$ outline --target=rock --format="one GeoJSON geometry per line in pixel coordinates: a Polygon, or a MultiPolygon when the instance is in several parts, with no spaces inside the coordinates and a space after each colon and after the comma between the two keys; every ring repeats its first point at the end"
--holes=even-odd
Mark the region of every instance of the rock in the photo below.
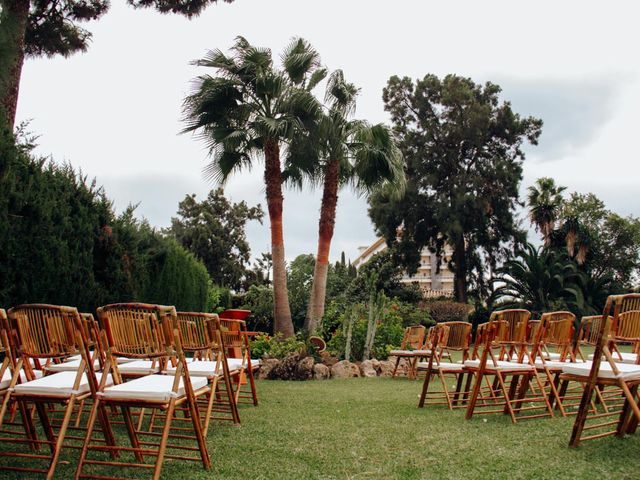
{"type": "Polygon", "coordinates": [[[293,380],[297,379],[298,373],[298,364],[300,360],[300,356],[297,352],[289,355],[280,361],[280,364],[273,368],[270,372],[268,378],[275,380],[293,380]]]}
{"type": "Polygon", "coordinates": [[[370,360],[364,360],[360,365],[360,370],[362,377],[366,377],[368,378],[375,377],[377,376],[377,372],[373,365],[373,362],[370,360]]]}
{"type": "Polygon", "coordinates": [[[258,373],[258,379],[263,380],[269,378],[271,370],[280,364],[280,360],[271,358],[267,358],[262,360],[261,367],[258,373]]]}
{"type": "Polygon", "coordinates": [[[371,359],[371,364],[373,368],[377,371],[379,371],[380,367],[380,361],[376,359],[371,359]]]}
{"type": "Polygon", "coordinates": [[[320,353],[320,356],[323,364],[327,365],[329,368],[338,363],[339,359],[336,357],[325,351],[320,353]]]}
{"type": "Polygon", "coordinates": [[[313,366],[314,372],[314,379],[319,380],[329,379],[331,371],[329,367],[323,364],[318,363],[313,366]]]}
{"type": "Polygon", "coordinates": [[[391,377],[395,366],[395,361],[393,362],[388,360],[386,361],[379,361],[379,376],[386,377],[391,377]]]}
{"type": "Polygon", "coordinates": [[[358,366],[346,360],[338,362],[331,367],[331,378],[347,378],[360,377],[360,371],[358,366]]]}
{"type": "Polygon", "coordinates": [[[313,378],[314,368],[315,361],[313,357],[309,356],[304,358],[298,363],[297,372],[297,380],[308,380],[313,378]]]}

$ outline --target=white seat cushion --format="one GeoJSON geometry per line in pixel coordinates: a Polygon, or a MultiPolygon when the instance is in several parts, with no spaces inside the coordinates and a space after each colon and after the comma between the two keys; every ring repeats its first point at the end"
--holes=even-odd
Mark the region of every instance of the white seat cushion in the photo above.
{"type": "Polygon", "coordinates": [[[128,375],[150,375],[159,372],[159,368],[157,360],[155,366],[153,366],[153,361],[149,360],[137,360],[125,363],[118,366],[118,369],[121,374],[128,375]]]}
{"type": "MultiPolygon", "coordinates": [[[[188,366],[187,366],[190,376],[206,377],[210,377],[215,376],[217,361],[209,361],[199,360],[195,361],[188,362],[188,366]]],[[[176,367],[170,366],[166,369],[166,373],[170,375],[174,375],[176,371],[176,367]]]]}
{"type": "MultiPolygon", "coordinates": [[[[74,372],[77,371],[80,365],[80,359],[75,361],[68,361],[58,364],[49,364],[45,369],[50,372],[61,372],[70,371],[74,372]]],[[[99,361],[95,360],[94,363],[94,369],[99,369],[100,367],[99,361]]]]}
{"type": "MultiPolygon", "coordinates": [[[[497,361],[497,368],[493,363],[492,359],[487,359],[486,366],[486,370],[533,370],[535,366],[528,364],[523,364],[515,362],[497,361]]],[[[471,368],[479,368],[480,364],[480,360],[468,360],[464,362],[464,366],[471,368]]]]}
{"type": "MultiPolygon", "coordinates": [[[[621,352],[619,356],[618,353],[612,353],[612,357],[616,363],[632,364],[636,364],[637,358],[637,354],[628,352],[621,352]]],[[[590,354],[588,358],[589,360],[593,360],[593,354],[590,354]]],[[[603,361],[606,358],[603,356],[603,361]]]]}
{"type": "MultiPolygon", "coordinates": [[[[616,364],[616,366],[620,372],[616,377],[611,366],[607,361],[602,361],[598,373],[598,378],[605,379],[612,379],[619,378],[625,380],[640,379],[640,365],[621,364],[616,364]]],[[[585,377],[589,376],[592,366],[592,362],[587,362],[583,363],[568,363],[563,366],[563,373],[585,377]]]]}
{"type": "MultiPolygon", "coordinates": [[[[4,373],[0,382],[0,390],[3,390],[9,387],[12,377],[9,369],[6,369],[4,373]]],[[[34,376],[35,374],[36,379],[43,377],[43,372],[40,370],[33,370],[34,376]]],[[[24,371],[20,371],[20,378],[21,382],[26,382],[26,375],[24,371]]]]}
{"type": "MultiPolygon", "coordinates": [[[[14,390],[16,394],[21,394],[38,395],[60,397],[68,397],[73,394],[82,394],[88,392],[90,389],[86,375],[84,375],[77,391],[73,389],[76,376],[76,372],[61,372],[45,376],[35,380],[16,385],[14,390]]],[[[95,374],[99,383],[101,380],[101,374],[95,374]]],[[[112,384],[111,375],[107,380],[107,384],[112,384]]]]}
{"type": "MultiPolygon", "coordinates": [[[[179,388],[177,394],[173,392],[174,376],[164,375],[149,375],[106,388],[101,394],[104,398],[115,400],[142,400],[162,402],[167,402],[173,397],[178,398],[184,396],[185,392],[182,377],[179,381],[179,388]]],[[[190,380],[195,391],[207,385],[207,378],[195,377],[190,380]]]]}
{"type": "Polygon", "coordinates": [[[389,355],[394,356],[405,356],[409,355],[413,356],[414,355],[416,351],[414,350],[393,350],[389,352],[389,355]]]}
{"type": "Polygon", "coordinates": [[[540,367],[541,369],[545,364],[547,368],[552,369],[560,369],[564,367],[568,362],[563,362],[551,360],[545,360],[544,365],[541,359],[536,359],[535,362],[536,367],[540,367]]]}
{"type": "MultiPolygon", "coordinates": [[[[439,362],[441,363],[439,365],[434,361],[432,365],[432,369],[437,370],[450,370],[461,371],[464,369],[464,365],[461,363],[439,362]]],[[[429,362],[419,362],[416,367],[420,370],[424,370],[428,369],[429,362]]]]}
{"type": "MultiPolygon", "coordinates": [[[[74,355],[69,357],[64,361],[66,362],[73,362],[78,361],[81,359],[81,355],[77,354],[79,355],[74,355]]],[[[128,363],[134,361],[131,359],[120,357],[117,358],[117,363],[119,364],[124,363],[128,363]]],[[[90,351],[91,356],[93,357],[93,351],[90,351]]]]}
{"type": "MultiPolygon", "coordinates": [[[[236,370],[241,368],[243,363],[243,359],[239,358],[228,358],[227,361],[229,370],[236,370]]],[[[260,360],[256,359],[251,359],[251,362],[252,368],[256,368],[256,367],[260,366],[260,360]]],[[[246,369],[246,364],[245,367],[246,369]]]]}
{"type": "Polygon", "coordinates": [[[413,354],[417,356],[427,356],[431,355],[431,350],[429,349],[425,350],[416,350],[412,351],[413,354]]]}

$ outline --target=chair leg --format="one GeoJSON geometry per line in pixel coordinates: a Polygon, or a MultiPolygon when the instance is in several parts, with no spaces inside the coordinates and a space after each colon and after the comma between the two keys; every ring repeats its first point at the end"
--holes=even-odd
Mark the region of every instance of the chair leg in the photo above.
{"type": "Polygon", "coordinates": [[[58,436],[56,440],[55,445],[49,469],[46,478],[49,480],[53,479],[55,471],[68,427],[71,419],[75,404],[75,396],[72,396],[68,401],[68,402],[58,436]]]}
{"type": "MultiPolygon", "coordinates": [[[[480,392],[481,384],[482,386],[483,374],[479,371],[475,373],[476,379],[470,399],[467,408],[465,416],[466,419],[471,419],[474,413],[475,408],[477,399],[480,392]]],[[[469,375],[474,375],[470,371],[469,375]]]]}
{"type": "Polygon", "coordinates": [[[392,378],[395,378],[399,364],[400,360],[400,358],[398,355],[396,358],[396,363],[394,369],[392,373],[392,378]]]}
{"type": "Polygon", "coordinates": [[[205,439],[203,433],[202,426],[200,422],[200,418],[198,410],[197,402],[194,398],[193,402],[189,401],[189,410],[191,413],[192,422],[194,429],[194,431],[198,445],[204,468],[207,470],[211,468],[211,463],[207,448],[205,439]]]}
{"type": "MultiPolygon", "coordinates": [[[[125,425],[130,439],[131,445],[134,449],[139,449],[140,445],[137,432],[133,422],[133,419],[131,413],[130,408],[122,405],[121,410],[125,425]]],[[[136,458],[139,462],[143,462],[144,460],[142,453],[136,450],[135,454],[136,458]]]]}
{"type": "MultiPolygon", "coordinates": [[[[258,406],[258,402],[257,391],[254,377],[253,370],[251,367],[248,371],[248,376],[250,387],[251,392],[254,406],[258,406]]],[[[239,424],[239,420],[238,418],[238,422],[239,424]]]]}
{"type": "MultiPolygon", "coordinates": [[[[170,401],[167,411],[165,423],[162,431],[162,435],[157,454],[156,462],[154,468],[153,480],[159,480],[166,450],[171,426],[175,409],[175,400],[173,397],[170,401]]],[[[194,420],[199,422],[199,419],[194,420]]]]}
{"type": "Polygon", "coordinates": [[[461,390],[463,382],[464,377],[464,373],[460,373],[456,375],[457,379],[456,386],[456,390],[454,396],[454,400],[453,405],[457,407],[459,400],[461,394],[462,394],[461,390]]]}
{"type": "Polygon", "coordinates": [[[511,404],[511,398],[510,398],[501,372],[497,371],[495,376],[498,382],[501,391],[505,399],[505,407],[507,410],[507,412],[510,416],[513,424],[517,423],[517,421],[514,410],[511,404]]]}
{"type": "Polygon", "coordinates": [[[432,374],[430,370],[427,370],[423,384],[423,386],[418,406],[419,408],[423,408],[425,403],[426,397],[428,390],[432,374]]]}
{"type": "Polygon", "coordinates": [[[38,402],[35,407],[42,425],[46,438],[47,438],[49,447],[52,454],[54,453],[55,447],[55,437],[46,409],[44,405],[38,402]]]}
{"type": "Polygon", "coordinates": [[[95,400],[90,413],[87,426],[87,430],[85,434],[85,438],[84,443],[82,447],[75,474],[74,479],[77,480],[81,479],[83,465],[86,459],[93,432],[98,411],[98,408],[100,408],[100,400],[99,398],[95,400]]]}

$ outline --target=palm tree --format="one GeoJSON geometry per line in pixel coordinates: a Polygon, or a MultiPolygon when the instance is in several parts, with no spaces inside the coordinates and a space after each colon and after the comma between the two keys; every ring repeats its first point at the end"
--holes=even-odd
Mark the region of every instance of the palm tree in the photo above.
{"type": "Polygon", "coordinates": [[[266,187],[266,197],[271,227],[271,245],[273,261],[273,276],[275,332],[288,337],[294,334],[287,291],[282,219],[283,215],[282,174],[280,151],[288,142],[308,129],[320,115],[321,105],[309,91],[326,76],[326,71],[320,67],[319,55],[304,39],[293,39],[282,55],[282,69],[274,67],[271,50],[253,46],[244,37],[238,37],[228,56],[220,50],[209,51],[203,59],[196,61],[196,65],[215,69],[215,76],[205,75],[196,78],[194,91],[185,99],[184,108],[186,127],[183,132],[198,132],[208,146],[211,160],[205,170],[209,177],[223,183],[230,175],[252,167],[257,156],[264,156],[264,179],[266,187]]]}
{"type": "Polygon", "coordinates": [[[555,224],[559,216],[563,201],[562,192],[567,188],[563,186],[556,186],[555,181],[551,178],[547,177],[543,177],[536,180],[535,185],[528,187],[528,196],[529,214],[531,222],[542,235],[546,246],[550,243],[551,235],[555,228],[555,224]]]}
{"type": "Polygon", "coordinates": [[[367,195],[377,189],[386,187],[398,193],[404,188],[403,157],[396,145],[388,128],[381,124],[371,125],[364,121],[348,119],[355,109],[356,99],[359,91],[353,84],[346,82],[342,70],[336,70],[329,78],[325,98],[328,107],[310,133],[292,144],[289,151],[288,164],[289,180],[300,183],[303,178],[310,178],[312,182],[323,182],[323,192],[319,224],[319,237],[313,281],[305,323],[305,330],[311,333],[315,331],[324,313],[330,247],[334,230],[339,188],[349,183],[357,191],[367,195]]]}
{"type": "Polygon", "coordinates": [[[581,275],[576,266],[570,259],[553,249],[544,247],[537,249],[532,244],[527,244],[526,248],[518,253],[518,257],[508,261],[497,271],[491,282],[497,286],[490,300],[499,303],[501,308],[522,307],[529,309],[536,315],[556,309],[565,309],[580,302],[580,286],[578,277],[581,275]]]}

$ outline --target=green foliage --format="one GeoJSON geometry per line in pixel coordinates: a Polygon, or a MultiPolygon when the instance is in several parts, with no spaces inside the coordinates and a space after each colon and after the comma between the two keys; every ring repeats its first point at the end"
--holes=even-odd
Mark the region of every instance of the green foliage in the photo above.
{"type": "Polygon", "coordinates": [[[488,81],[484,86],[475,84],[471,79],[449,74],[441,80],[433,74],[415,82],[408,78],[391,77],[383,93],[385,108],[391,115],[393,129],[406,162],[407,187],[403,199],[396,200],[387,194],[375,195],[371,200],[369,213],[378,231],[384,236],[402,264],[411,272],[416,272],[422,248],[428,245],[440,258],[447,243],[454,249],[449,266],[455,273],[456,300],[466,302],[470,283],[480,292],[487,288],[483,274],[488,264],[494,267],[501,258],[507,245],[524,239],[524,234],[518,227],[514,214],[518,201],[524,155],[522,147],[525,141],[535,144],[540,134],[542,122],[532,117],[523,118],[513,111],[508,101],[500,103],[500,87],[488,81]],[[402,225],[403,233],[398,239],[398,229],[402,225]]]}
{"type": "Polygon", "coordinates": [[[470,309],[468,304],[450,301],[443,301],[437,300],[435,301],[428,302],[426,308],[431,318],[438,323],[452,321],[467,321],[470,309]]]}
{"type": "Polygon", "coordinates": [[[517,257],[508,261],[496,271],[496,275],[492,280],[498,285],[490,301],[497,303],[496,307],[503,308],[520,307],[529,309],[537,317],[543,312],[557,310],[570,310],[578,316],[594,314],[602,311],[606,297],[619,291],[610,278],[593,278],[580,271],[577,264],[565,254],[552,248],[536,248],[529,244],[525,249],[519,252],[517,257]]]}
{"type": "Polygon", "coordinates": [[[298,256],[288,265],[287,272],[287,281],[292,319],[296,330],[300,330],[303,326],[308,306],[315,265],[315,257],[311,254],[303,254],[298,256]]]}
{"type": "Polygon", "coordinates": [[[273,332],[273,314],[274,310],[273,297],[273,289],[264,285],[251,285],[246,293],[242,298],[242,302],[239,308],[250,310],[252,313],[247,319],[248,328],[253,331],[269,332],[273,332]]]}
{"type": "Polygon", "coordinates": [[[396,298],[403,302],[416,303],[423,299],[418,286],[404,284],[400,282],[403,274],[404,268],[395,261],[393,254],[389,249],[376,254],[365,264],[361,266],[357,273],[357,276],[350,285],[347,290],[347,298],[354,301],[368,301],[369,290],[367,286],[367,280],[373,272],[377,272],[376,290],[381,290],[390,298],[396,298]]]}
{"type": "MultiPolygon", "coordinates": [[[[381,319],[377,327],[375,338],[371,350],[371,357],[382,360],[387,358],[389,351],[395,347],[400,346],[404,332],[404,327],[401,318],[397,315],[390,314],[381,319]]],[[[361,360],[363,358],[368,325],[367,310],[361,303],[358,312],[358,316],[353,323],[351,339],[350,351],[352,359],[361,360]]],[[[339,327],[327,343],[328,350],[342,359],[346,348],[347,333],[343,327],[339,327]]],[[[352,312],[347,312],[340,317],[342,322],[346,321],[346,316],[352,312]]]]}
{"type": "MultiPolygon", "coordinates": [[[[396,300],[391,300],[378,320],[370,358],[386,359],[391,350],[400,346],[405,328],[410,325],[422,324],[428,327],[434,324],[426,310],[419,306],[396,300]]],[[[346,333],[344,325],[350,312],[348,308],[342,308],[335,302],[330,302],[327,307],[323,323],[325,329],[323,334],[328,341],[327,346],[329,351],[342,358],[346,345],[346,333]]],[[[368,309],[365,304],[357,304],[358,315],[353,325],[351,345],[351,359],[361,360],[364,354],[368,323],[368,309]]]]}
{"type": "Polygon", "coordinates": [[[147,223],[136,220],[131,207],[117,218],[102,188],[80,176],[68,165],[58,166],[53,163],[31,159],[28,149],[3,142],[0,184],[0,304],[7,306],[28,302],[39,302],[72,305],[91,312],[98,306],[117,301],[144,301],[175,305],[178,309],[205,310],[209,303],[210,279],[204,266],[175,242],[151,228],[147,223]]]}
{"type": "Polygon", "coordinates": [[[263,212],[260,206],[248,207],[245,202],[233,203],[227,200],[222,189],[211,190],[205,200],[198,202],[195,195],[188,195],[179,203],[178,217],[172,219],[172,224],[169,232],[188,250],[194,253],[205,265],[212,279],[215,284],[238,290],[245,286],[250,273],[246,266],[250,258],[250,247],[246,238],[245,228],[247,221],[256,220],[262,222],[263,212]]]}
{"type": "Polygon", "coordinates": [[[280,334],[273,336],[269,336],[265,334],[260,334],[253,339],[250,344],[251,353],[254,358],[262,358],[265,356],[272,358],[281,359],[291,354],[296,353],[306,356],[309,351],[309,347],[305,341],[299,337],[293,336],[286,339],[280,334]]]}

